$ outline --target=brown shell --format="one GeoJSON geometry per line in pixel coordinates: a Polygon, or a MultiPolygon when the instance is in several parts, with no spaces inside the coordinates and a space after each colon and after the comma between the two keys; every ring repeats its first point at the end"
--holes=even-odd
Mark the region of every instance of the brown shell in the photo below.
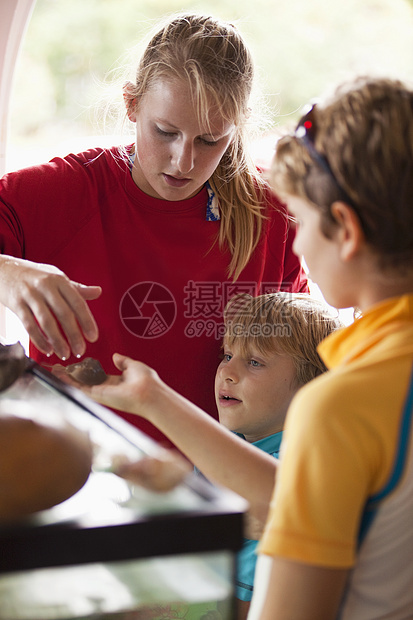
{"type": "Polygon", "coordinates": [[[90,357],[88,357],[81,361],[67,366],[66,371],[75,380],[86,385],[98,385],[102,383],[106,380],[107,376],[99,361],[90,357]]]}

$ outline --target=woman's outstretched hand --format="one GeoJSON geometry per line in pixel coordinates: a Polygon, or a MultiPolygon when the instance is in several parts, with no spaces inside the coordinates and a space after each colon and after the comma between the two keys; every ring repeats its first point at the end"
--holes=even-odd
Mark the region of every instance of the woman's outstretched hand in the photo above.
{"type": "Polygon", "coordinates": [[[49,355],[54,353],[62,360],[66,359],[72,354],[79,357],[85,353],[86,347],[85,341],[94,342],[98,339],[98,328],[86,301],[97,299],[102,292],[100,286],[87,286],[70,280],[62,271],[51,265],[39,264],[8,256],[0,256],[0,301],[19,317],[33,344],[43,353],[49,355]]]}

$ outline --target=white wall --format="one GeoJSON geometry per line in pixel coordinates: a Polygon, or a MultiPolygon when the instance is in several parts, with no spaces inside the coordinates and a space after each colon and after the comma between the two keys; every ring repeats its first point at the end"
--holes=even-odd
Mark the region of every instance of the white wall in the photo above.
{"type": "MultiPolygon", "coordinates": [[[[21,43],[36,0],[0,0],[0,177],[6,172],[6,156],[8,121],[8,112],[15,66],[21,43]]],[[[0,304],[0,339],[7,342],[7,323],[15,318],[0,304]]],[[[16,333],[11,334],[10,343],[21,338],[22,328],[16,327],[16,333]]]]}
{"type": "Polygon", "coordinates": [[[0,0],[0,176],[3,175],[6,169],[6,152],[8,121],[8,111],[15,65],[23,36],[36,0],[0,0]]]}

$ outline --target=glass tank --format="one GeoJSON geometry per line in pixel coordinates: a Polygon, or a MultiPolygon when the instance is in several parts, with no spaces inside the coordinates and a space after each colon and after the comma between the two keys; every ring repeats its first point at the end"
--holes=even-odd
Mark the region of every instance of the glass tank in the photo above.
{"type": "Polygon", "coordinates": [[[157,444],[111,411],[91,401],[80,391],[63,383],[37,364],[33,364],[12,386],[0,394],[0,406],[10,412],[29,402],[41,416],[59,415],[89,434],[94,446],[94,461],[92,471],[84,487],[70,499],[48,510],[37,513],[19,524],[0,527],[0,620],[67,620],[71,619],[156,620],[182,619],[191,620],[223,620],[235,618],[234,583],[236,555],[242,543],[243,516],[247,503],[228,490],[215,487],[195,474],[187,477],[177,488],[165,493],[155,493],[133,485],[118,477],[111,470],[112,459],[118,455],[125,455],[134,461],[154,452],[157,444]]]}

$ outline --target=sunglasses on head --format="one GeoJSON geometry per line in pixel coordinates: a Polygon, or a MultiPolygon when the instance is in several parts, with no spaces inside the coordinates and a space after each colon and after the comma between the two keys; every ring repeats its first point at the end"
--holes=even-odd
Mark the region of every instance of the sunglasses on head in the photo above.
{"type": "Polygon", "coordinates": [[[348,194],[342,187],[337,180],[325,156],[324,156],[317,151],[315,147],[315,139],[317,128],[314,111],[317,104],[313,103],[309,108],[307,112],[302,116],[297,125],[294,135],[303,145],[312,158],[314,162],[318,164],[331,178],[339,191],[342,200],[354,208],[356,208],[355,204],[348,194]]]}

